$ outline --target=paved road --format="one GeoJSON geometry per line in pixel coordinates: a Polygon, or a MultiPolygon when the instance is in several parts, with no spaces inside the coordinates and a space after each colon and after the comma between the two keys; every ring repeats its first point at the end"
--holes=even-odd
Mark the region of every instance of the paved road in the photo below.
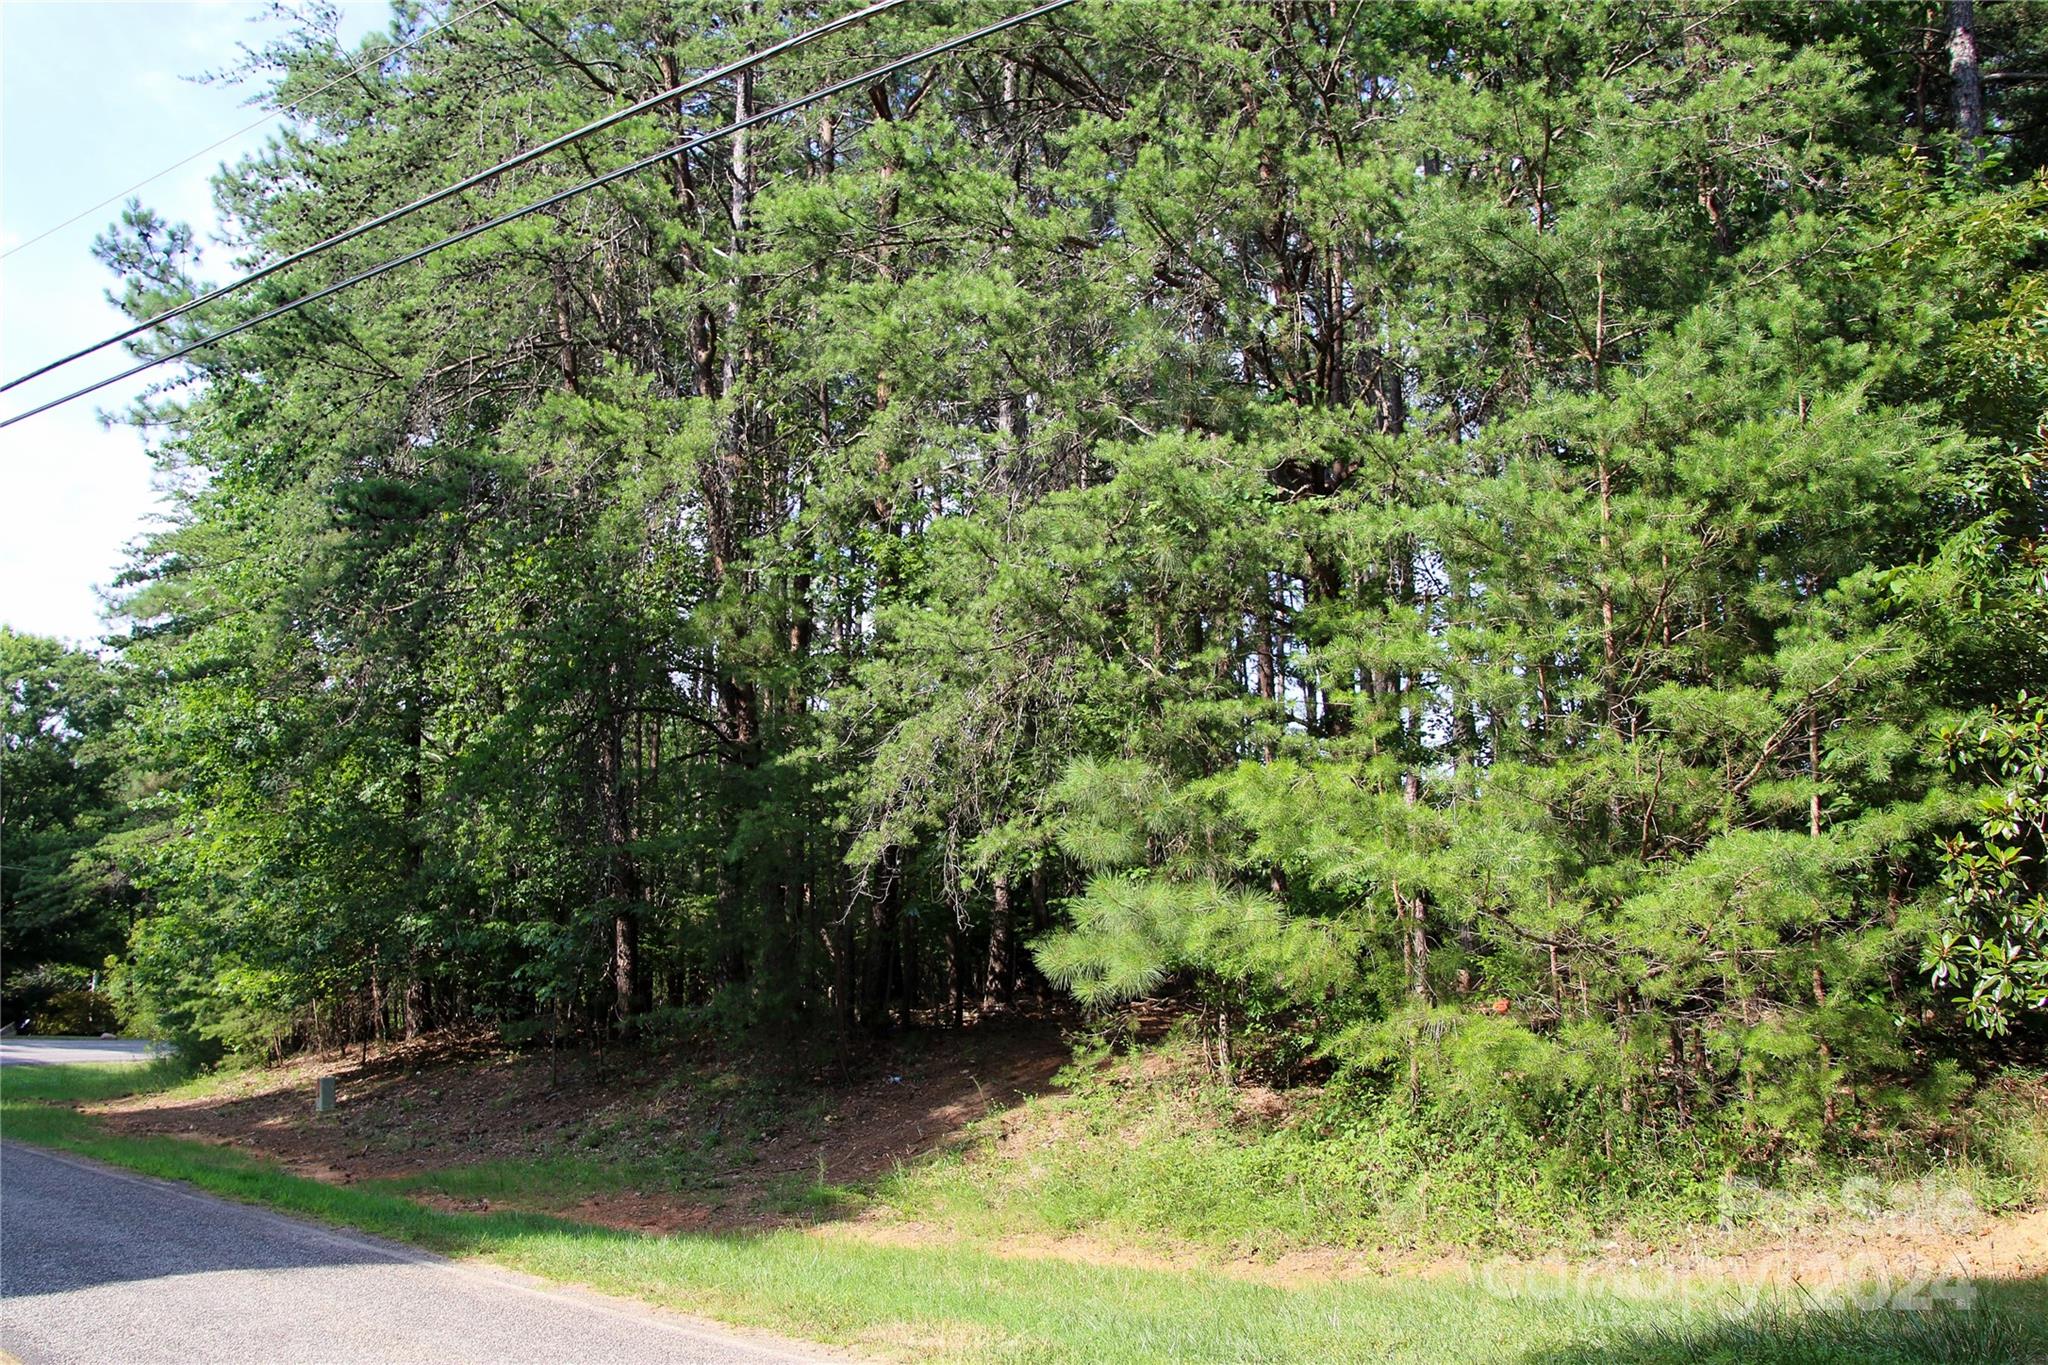
{"type": "Polygon", "coordinates": [[[135,1062],[149,1059],[157,1045],[145,1041],[124,1039],[48,1038],[31,1036],[0,1038],[0,1065],[32,1065],[89,1062],[135,1062]]]}
{"type": "Polygon", "coordinates": [[[546,1291],[509,1274],[460,1266],[388,1243],[323,1228],[64,1156],[0,1141],[0,1348],[30,1365],[65,1362],[251,1362],[329,1365],[363,1362],[609,1362],[754,1365],[816,1359],[593,1296],[546,1291]]]}

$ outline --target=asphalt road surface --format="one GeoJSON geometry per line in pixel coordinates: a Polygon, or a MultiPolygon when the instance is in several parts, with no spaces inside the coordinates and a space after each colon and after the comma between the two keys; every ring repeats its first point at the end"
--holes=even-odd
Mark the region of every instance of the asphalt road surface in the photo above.
{"type": "Polygon", "coordinates": [[[344,1365],[349,1362],[643,1362],[752,1365],[822,1359],[769,1343],[742,1340],[668,1316],[595,1296],[546,1290],[510,1274],[461,1266],[385,1242],[323,1228],[61,1155],[0,1141],[0,1350],[30,1365],[64,1362],[259,1362],[283,1365],[344,1365]]]}
{"type": "Polygon", "coordinates": [[[143,1061],[154,1055],[155,1044],[139,1040],[75,1038],[46,1038],[32,1036],[0,1038],[0,1066],[143,1061]]]}

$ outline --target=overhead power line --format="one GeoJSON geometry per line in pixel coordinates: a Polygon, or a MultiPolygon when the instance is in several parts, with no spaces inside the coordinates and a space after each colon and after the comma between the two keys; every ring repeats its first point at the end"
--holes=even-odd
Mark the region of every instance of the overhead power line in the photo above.
{"type": "Polygon", "coordinates": [[[0,384],[2,393],[87,356],[134,337],[326,251],[448,199],[578,141],[652,109],[907,2],[903,0],[880,0],[873,4],[800,33],[624,107],[458,181],[292,253],[192,299],[138,321],[119,332],[0,384]]]}
{"type": "Polygon", "coordinates": [[[449,29],[475,13],[494,4],[498,0],[483,0],[467,9],[397,45],[383,49],[282,109],[274,110],[184,157],[163,167],[115,194],[82,209],[73,215],[0,253],[0,258],[9,257],[43,240],[88,216],[124,199],[164,176],[228,144],[273,120],[288,110],[296,112],[301,105],[414,47],[429,37],[449,29]]]}
{"type": "Polygon", "coordinates": [[[422,258],[655,165],[848,90],[863,86],[902,70],[1071,5],[1076,0],[1051,0],[1044,4],[823,87],[779,105],[658,151],[384,262],[157,357],[0,421],[2,429],[165,364],[422,258]]]}

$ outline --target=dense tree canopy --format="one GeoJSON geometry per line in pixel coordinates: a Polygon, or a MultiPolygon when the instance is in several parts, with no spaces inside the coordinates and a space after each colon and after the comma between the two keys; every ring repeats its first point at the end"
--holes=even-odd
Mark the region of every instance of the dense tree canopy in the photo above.
{"type": "MultiPolygon", "coordinates": [[[[1987,908],[1959,859],[2022,837],[1982,828],[1985,785],[2043,782],[1957,740],[2048,679],[2041,550],[2048,316],[2048,15],[2019,0],[1964,6],[1977,64],[1958,59],[1951,11],[1919,4],[1692,6],[1087,1],[936,63],[669,161],[209,349],[152,406],[183,502],[133,571],[129,742],[170,780],[130,861],[148,900],[123,975],[128,1000],[158,1024],[237,1046],[480,1018],[556,1032],[731,1024],[845,1035],[1002,1007],[1034,973],[1091,1003],[1173,992],[1198,1008],[1220,1066],[1324,1067],[1405,1093],[1519,1106],[1538,1125],[1726,1117],[1751,1131],[1807,1134],[1906,1103],[1984,1056],[1958,997],[2041,945],[2038,899],[1987,908]]],[[[285,252],[811,22],[811,6],[507,1],[350,82],[319,24],[256,62],[303,117],[219,184],[232,242],[221,258],[137,207],[102,246],[138,311],[285,252]]],[[[325,256],[171,329],[189,335],[1001,11],[938,1],[908,5],[325,256]]],[[[2039,1013],[2009,970],[2000,1048],[2039,1038],[2039,1013]]],[[[386,43],[445,16],[403,4],[386,43]]]]}
{"type": "Polygon", "coordinates": [[[118,669],[87,652],[0,627],[0,676],[5,688],[5,735],[0,737],[0,962],[0,996],[7,1022],[43,1016],[58,997],[98,985],[98,968],[124,945],[136,899],[123,871],[129,827],[127,766],[119,747],[122,688],[118,669]]]}

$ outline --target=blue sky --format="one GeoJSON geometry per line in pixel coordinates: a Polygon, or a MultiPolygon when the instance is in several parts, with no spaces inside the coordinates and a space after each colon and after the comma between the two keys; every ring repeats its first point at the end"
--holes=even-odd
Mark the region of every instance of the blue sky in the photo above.
{"type": "MultiPolygon", "coordinates": [[[[0,354],[0,372],[7,378],[119,330],[124,320],[103,298],[111,279],[90,256],[90,242],[119,211],[112,205],[38,242],[22,245],[38,233],[256,119],[249,86],[195,83],[190,78],[233,65],[242,45],[257,47],[286,28],[260,0],[165,3],[0,0],[0,252],[0,354]]],[[[102,632],[99,588],[112,581],[129,541],[145,529],[158,504],[142,436],[126,427],[102,430],[95,413],[122,410],[139,379],[0,432],[0,624],[89,643],[102,632]]],[[[139,190],[142,200],[174,221],[188,222],[208,244],[199,274],[216,282],[230,274],[229,251],[212,243],[211,175],[244,151],[261,145],[266,125],[139,190]]],[[[0,413],[9,414],[124,367],[130,358],[117,348],[0,397],[0,413]]],[[[341,37],[350,48],[388,22],[387,0],[343,0],[341,37]]]]}

